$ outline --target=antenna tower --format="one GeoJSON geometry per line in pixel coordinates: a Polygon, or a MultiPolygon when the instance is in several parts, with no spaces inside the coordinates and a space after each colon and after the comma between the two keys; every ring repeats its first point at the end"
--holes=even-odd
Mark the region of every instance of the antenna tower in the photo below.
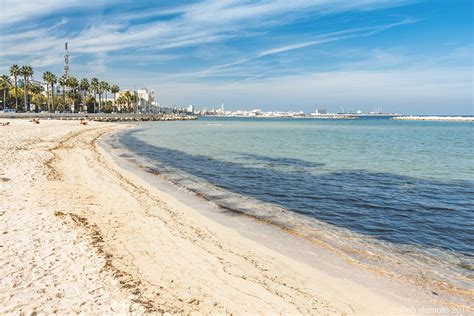
{"type": "Polygon", "coordinates": [[[64,74],[67,78],[69,74],[69,59],[68,46],[68,42],[65,42],[64,62],[64,74]]]}

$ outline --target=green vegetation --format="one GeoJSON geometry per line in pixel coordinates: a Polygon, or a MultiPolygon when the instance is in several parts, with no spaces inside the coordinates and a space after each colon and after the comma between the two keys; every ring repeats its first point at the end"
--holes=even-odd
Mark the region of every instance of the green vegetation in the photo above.
{"type": "Polygon", "coordinates": [[[33,81],[32,78],[34,72],[32,67],[28,65],[20,66],[16,65],[12,65],[9,70],[9,75],[0,75],[0,91],[1,95],[0,106],[0,110],[10,109],[14,109],[18,112],[26,111],[67,112],[82,112],[95,113],[102,112],[106,113],[115,112],[133,112],[134,104],[138,101],[130,94],[127,98],[126,107],[118,104],[117,94],[119,93],[119,88],[116,84],[111,85],[105,81],[101,81],[97,78],[93,78],[89,81],[87,78],[83,78],[79,81],[76,77],[63,75],[58,77],[48,70],[42,74],[42,82],[33,81]],[[114,101],[107,100],[107,92],[114,93],[114,101]],[[61,89],[57,88],[58,83],[61,89]]]}
{"type": "Polygon", "coordinates": [[[122,112],[129,112],[127,113],[137,112],[138,114],[138,109],[133,108],[135,107],[133,106],[137,104],[137,96],[134,94],[130,93],[130,91],[127,91],[124,93],[116,100],[118,105],[122,112]]]}
{"type": "MultiPolygon", "coordinates": [[[[14,78],[15,90],[15,109],[18,110],[18,93],[17,95],[18,89],[18,83],[17,79],[20,72],[20,70],[19,66],[14,64],[10,68],[10,75],[14,78]]],[[[5,102],[3,106],[5,107],[5,102]]]]}
{"type": "Polygon", "coordinates": [[[11,84],[11,82],[9,76],[5,75],[2,75],[0,78],[0,87],[2,91],[3,89],[3,94],[2,107],[5,103],[6,105],[6,93],[8,89],[11,84]]]}
{"type": "Polygon", "coordinates": [[[26,111],[29,111],[30,110],[29,106],[28,97],[28,89],[29,79],[33,74],[33,70],[31,66],[25,65],[21,67],[20,70],[19,74],[24,78],[23,84],[24,88],[24,107],[26,111]]]}

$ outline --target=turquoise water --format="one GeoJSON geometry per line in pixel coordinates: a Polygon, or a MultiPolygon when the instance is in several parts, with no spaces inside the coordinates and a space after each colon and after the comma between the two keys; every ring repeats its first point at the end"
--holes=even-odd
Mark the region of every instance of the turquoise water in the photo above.
{"type": "Polygon", "coordinates": [[[120,141],[132,152],[148,161],[150,171],[229,210],[245,213],[294,230],[316,240],[326,242],[356,260],[387,269],[397,269],[412,276],[421,271],[431,271],[433,279],[465,288],[473,280],[474,236],[474,164],[473,123],[394,121],[385,119],[335,120],[202,118],[196,121],[145,123],[142,129],[123,135],[120,141]],[[405,265],[400,266],[400,258],[406,259],[405,265]],[[387,263],[381,263],[381,255],[387,263]]]}

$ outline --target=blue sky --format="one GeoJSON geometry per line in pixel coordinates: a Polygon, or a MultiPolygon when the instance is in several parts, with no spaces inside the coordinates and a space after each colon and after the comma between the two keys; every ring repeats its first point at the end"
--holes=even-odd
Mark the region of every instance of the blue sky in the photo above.
{"type": "Polygon", "coordinates": [[[331,111],[363,109],[368,111],[380,108],[389,112],[424,114],[473,114],[473,0],[282,0],[126,1],[66,1],[62,0],[26,1],[0,0],[0,72],[6,73],[11,64],[29,64],[34,67],[36,80],[46,69],[61,75],[64,41],[70,42],[71,74],[79,78],[96,76],[125,88],[147,87],[156,91],[161,105],[190,105],[212,108],[224,103],[227,109],[299,110],[312,111],[317,108],[326,108],[331,111]]]}

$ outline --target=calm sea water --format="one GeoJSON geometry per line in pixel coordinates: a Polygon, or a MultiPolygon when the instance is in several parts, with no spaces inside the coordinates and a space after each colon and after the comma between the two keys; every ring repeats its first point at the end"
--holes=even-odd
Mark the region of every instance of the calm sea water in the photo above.
{"type": "Polygon", "coordinates": [[[384,260],[389,267],[411,276],[430,271],[436,280],[462,287],[472,286],[474,266],[474,123],[395,121],[385,119],[335,120],[203,118],[196,121],[151,123],[143,125],[141,129],[122,135],[119,141],[132,152],[148,163],[149,170],[228,209],[243,212],[295,230],[312,238],[325,241],[353,258],[375,266],[380,266],[384,260]],[[401,259],[406,259],[405,265],[400,265],[401,259]]]}

